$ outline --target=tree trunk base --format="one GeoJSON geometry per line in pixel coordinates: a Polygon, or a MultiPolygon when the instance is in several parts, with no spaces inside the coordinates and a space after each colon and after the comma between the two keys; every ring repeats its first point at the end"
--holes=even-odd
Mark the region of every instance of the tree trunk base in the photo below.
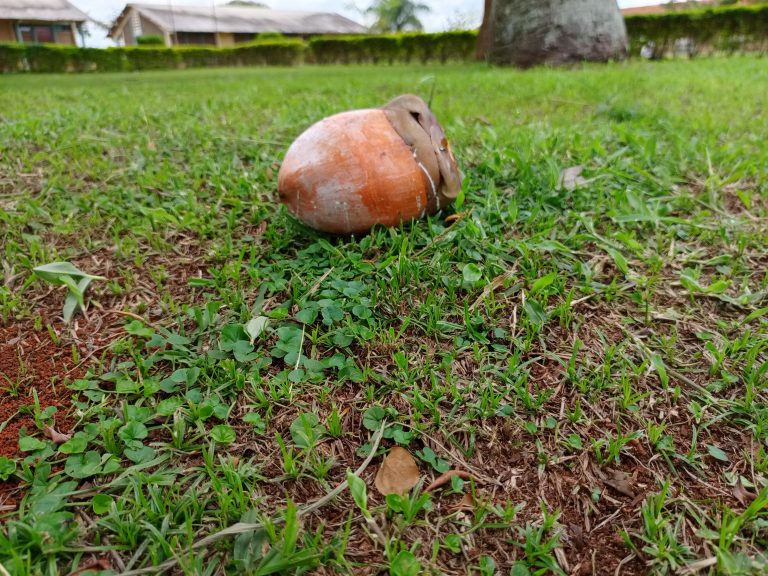
{"type": "Polygon", "coordinates": [[[494,0],[492,15],[492,41],[488,59],[493,63],[503,65],[513,65],[523,68],[539,65],[562,65],[586,61],[606,61],[625,58],[627,51],[627,38],[624,22],[615,0],[494,0]]]}

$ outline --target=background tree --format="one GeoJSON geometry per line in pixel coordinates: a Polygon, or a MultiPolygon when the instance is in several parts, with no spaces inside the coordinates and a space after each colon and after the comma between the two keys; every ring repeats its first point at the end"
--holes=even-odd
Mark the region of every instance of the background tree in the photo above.
{"type": "Polygon", "coordinates": [[[486,2],[486,9],[491,8],[490,15],[486,14],[483,21],[489,37],[487,56],[491,62],[526,67],[543,64],[555,65],[583,61],[603,61],[625,57],[627,50],[627,36],[623,18],[615,0],[491,0],[486,2]]]}
{"type": "Polygon", "coordinates": [[[492,0],[484,0],[484,9],[482,22],[479,31],[477,44],[476,55],[479,60],[483,60],[487,59],[490,50],[492,22],[491,20],[492,14],[492,0]]]}
{"type": "Polygon", "coordinates": [[[430,11],[430,6],[409,0],[377,0],[366,10],[366,14],[373,15],[377,18],[372,28],[377,31],[382,32],[402,32],[408,30],[414,30],[419,31],[423,29],[423,25],[416,14],[421,13],[426,13],[430,11]]]}

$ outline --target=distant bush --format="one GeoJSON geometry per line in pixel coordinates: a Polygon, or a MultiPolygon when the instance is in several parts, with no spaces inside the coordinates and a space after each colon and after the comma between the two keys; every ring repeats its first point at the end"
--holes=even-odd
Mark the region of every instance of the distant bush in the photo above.
{"type": "Polygon", "coordinates": [[[177,68],[181,60],[181,53],[188,49],[179,49],[137,46],[138,47],[127,47],[122,49],[127,61],[127,69],[139,71],[146,70],[156,70],[173,68],[177,68]]]}
{"type": "Polygon", "coordinates": [[[260,35],[255,41],[226,48],[187,46],[173,48],[147,41],[148,36],[143,36],[141,46],[100,49],[47,44],[43,45],[0,44],[0,72],[30,71],[35,72],[100,72],[133,71],[229,66],[297,65],[305,61],[322,64],[417,62],[441,62],[470,60],[474,58],[474,49],[477,35],[475,31],[432,34],[409,34],[330,36],[312,38],[308,43],[298,39],[291,39],[276,35],[260,35]]]}
{"type": "Polygon", "coordinates": [[[339,63],[346,64],[356,62],[354,57],[359,55],[359,50],[352,50],[352,47],[359,37],[353,36],[331,36],[327,37],[320,36],[309,39],[309,47],[312,59],[312,62],[320,64],[330,64],[339,63]]]}
{"type": "Polygon", "coordinates": [[[30,71],[35,72],[47,73],[56,72],[66,72],[74,70],[77,54],[80,49],[74,46],[49,44],[31,44],[26,46],[26,61],[30,71]]]}
{"type": "Polygon", "coordinates": [[[300,64],[303,60],[306,44],[300,40],[257,40],[250,43],[240,44],[233,48],[224,49],[230,53],[234,64],[243,66],[266,65],[275,65],[290,66],[300,64]]]}
{"type": "Polygon", "coordinates": [[[768,5],[764,5],[725,6],[693,10],[670,11],[665,13],[627,16],[625,20],[630,42],[631,53],[638,55],[644,46],[649,47],[651,57],[660,58],[679,47],[691,57],[706,52],[767,51],[768,47],[768,5]]]}
{"type": "Polygon", "coordinates": [[[11,44],[0,44],[0,73],[18,72],[23,69],[25,65],[26,49],[26,45],[13,43],[11,44]]]}
{"type": "Polygon", "coordinates": [[[267,41],[282,40],[286,38],[282,33],[276,32],[266,32],[264,33],[259,33],[256,38],[257,41],[267,41]]]}
{"type": "Polygon", "coordinates": [[[425,63],[432,61],[440,62],[470,60],[474,59],[477,40],[477,31],[452,31],[442,33],[430,34],[416,33],[402,35],[402,42],[404,57],[407,62],[418,61],[425,63]]]}
{"type": "Polygon", "coordinates": [[[140,46],[165,46],[165,40],[163,36],[159,35],[140,35],[136,37],[136,43],[140,46]]]}
{"type": "Polygon", "coordinates": [[[233,64],[228,57],[231,51],[218,49],[209,47],[181,47],[173,51],[178,54],[178,63],[181,67],[187,68],[219,67],[233,64]]]}
{"type": "Polygon", "coordinates": [[[117,72],[127,70],[127,61],[125,57],[123,48],[111,48],[104,49],[84,49],[88,58],[88,63],[92,68],[87,71],[83,65],[80,71],[113,72],[117,72]]]}
{"type": "Polygon", "coordinates": [[[474,59],[475,46],[477,39],[477,31],[458,31],[433,34],[419,33],[339,36],[320,36],[309,39],[309,46],[312,61],[321,64],[380,63],[409,62],[415,61],[426,63],[431,61],[446,62],[452,60],[461,61],[474,59]]]}
{"type": "Polygon", "coordinates": [[[101,49],[49,44],[0,44],[0,74],[23,71],[56,73],[71,72],[102,72],[135,71],[226,66],[297,65],[303,61],[306,44],[300,40],[285,39],[281,40],[259,40],[231,48],[191,47],[169,48],[151,45],[101,49]]]}
{"type": "Polygon", "coordinates": [[[435,34],[436,55],[441,62],[471,60],[475,58],[478,33],[476,30],[467,30],[465,31],[452,31],[435,34]]]}
{"type": "Polygon", "coordinates": [[[389,35],[369,35],[360,37],[358,43],[362,56],[366,62],[376,64],[384,62],[391,64],[400,59],[402,53],[400,37],[389,35]]]}

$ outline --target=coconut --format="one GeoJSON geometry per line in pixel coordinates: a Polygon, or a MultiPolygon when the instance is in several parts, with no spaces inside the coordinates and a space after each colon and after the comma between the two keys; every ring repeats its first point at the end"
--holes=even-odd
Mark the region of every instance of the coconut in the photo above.
{"type": "Polygon", "coordinates": [[[278,175],[278,190],[280,199],[294,216],[316,230],[336,234],[366,233],[373,225],[393,226],[437,212],[455,199],[461,187],[461,181],[456,162],[440,125],[425,103],[418,96],[402,95],[381,108],[347,111],[321,120],[302,133],[289,147],[278,175]]]}

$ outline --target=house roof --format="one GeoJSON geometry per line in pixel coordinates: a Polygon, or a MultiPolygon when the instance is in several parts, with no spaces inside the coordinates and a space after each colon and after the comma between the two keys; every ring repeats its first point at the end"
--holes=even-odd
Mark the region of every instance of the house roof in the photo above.
{"type": "Polygon", "coordinates": [[[154,5],[129,3],[113,24],[108,35],[113,36],[120,29],[123,22],[132,8],[161,28],[168,31],[244,33],[255,33],[274,32],[286,34],[352,34],[369,32],[367,28],[336,13],[322,12],[276,10],[244,6],[223,6],[219,5],[201,6],[154,5]]]}
{"type": "Polygon", "coordinates": [[[625,8],[621,10],[622,15],[627,16],[631,15],[652,14],[662,13],[668,11],[668,7],[665,5],[650,5],[648,6],[641,6],[637,7],[625,8]]]}
{"type": "Polygon", "coordinates": [[[83,22],[88,19],[87,15],[65,0],[0,0],[0,19],[35,21],[52,21],[83,22]]]}
{"type": "Polygon", "coordinates": [[[622,15],[627,16],[636,15],[665,13],[678,10],[687,10],[709,6],[714,4],[713,0],[674,0],[662,4],[642,6],[621,9],[622,15]]]}

